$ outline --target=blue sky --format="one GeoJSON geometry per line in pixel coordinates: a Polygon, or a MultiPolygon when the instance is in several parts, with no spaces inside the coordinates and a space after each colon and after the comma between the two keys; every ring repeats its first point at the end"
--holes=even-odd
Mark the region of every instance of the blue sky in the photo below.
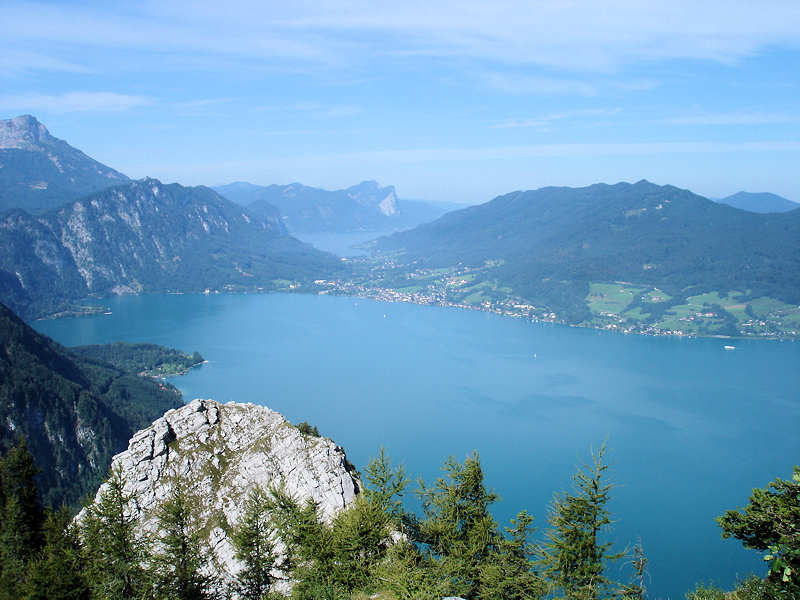
{"type": "Polygon", "coordinates": [[[334,189],[369,179],[395,185],[401,197],[476,203],[515,189],[648,179],[719,197],[739,190],[771,191],[800,202],[800,1],[760,2],[531,1],[277,2],[140,2],[121,8],[110,2],[32,3],[4,0],[0,24],[0,117],[34,114],[57,136],[132,177],[150,176],[191,185],[245,180],[260,184],[297,182],[334,189]]]}

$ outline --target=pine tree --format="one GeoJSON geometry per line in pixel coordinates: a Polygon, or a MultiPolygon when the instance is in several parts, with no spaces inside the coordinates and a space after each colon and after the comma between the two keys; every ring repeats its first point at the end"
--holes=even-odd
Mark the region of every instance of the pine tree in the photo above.
{"type": "Polygon", "coordinates": [[[302,505],[283,488],[271,488],[269,509],[272,515],[273,526],[285,546],[285,553],[279,568],[296,582],[292,593],[296,598],[335,597],[337,593],[332,571],[334,556],[330,527],[326,526],[319,517],[317,505],[311,499],[302,505]]]}
{"type": "Polygon", "coordinates": [[[377,505],[385,512],[399,519],[403,512],[401,499],[408,482],[404,468],[400,465],[392,467],[391,462],[383,447],[381,447],[378,456],[371,460],[365,470],[365,474],[368,484],[364,490],[365,497],[372,503],[377,505]]]}
{"type": "Polygon", "coordinates": [[[182,483],[178,481],[174,484],[170,495],[158,508],[156,514],[160,534],[156,543],[160,549],[151,557],[151,573],[156,600],[205,600],[215,597],[217,581],[211,576],[201,573],[202,568],[210,561],[197,528],[193,507],[197,505],[196,499],[191,496],[182,483]]]}
{"type": "Polygon", "coordinates": [[[534,530],[532,526],[533,517],[523,510],[511,522],[511,526],[505,528],[507,535],[499,539],[495,548],[490,553],[485,562],[480,568],[480,576],[479,597],[483,600],[526,600],[543,597],[547,590],[546,584],[532,568],[533,547],[528,540],[534,530]]]}
{"type": "Polygon", "coordinates": [[[45,518],[34,479],[39,471],[24,439],[20,439],[6,454],[0,463],[0,600],[21,598],[23,592],[28,564],[41,548],[43,543],[42,530],[45,518]]]}
{"type": "Polygon", "coordinates": [[[87,507],[82,523],[82,534],[85,546],[86,574],[93,597],[108,600],[118,600],[138,598],[148,590],[144,567],[148,557],[146,541],[138,535],[136,530],[138,521],[132,514],[129,507],[133,496],[124,491],[125,481],[120,468],[115,468],[111,473],[96,502],[87,507]]]}
{"type": "Polygon", "coordinates": [[[597,600],[609,594],[613,584],[603,573],[607,562],[620,559],[623,555],[610,552],[611,542],[601,542],[602,533],[612,524],[609,511],[605,508],[612,485],[604,482],[608,466],[604,461],[606,448],[604,443],[597,453],[592,453],[592,464],[582,466],[573,477],[574,493],[555,496],[551,506],[550,526],[540,562],[544,568],[544,572],[556,590],[560,590],[566,598],[582,600],[597,600]]]}
{"type": "Polygon", "coordinates": [[[71,513],[65,506],[59,510],[49,513],[44,525],[44,546],[38,557],[29,564],[24,596],[26,600],[89,600],[90,592],[84,571],[84,559],[78,527],[72,523],[71,513]]]}
{"type": "Polygon", "coordinates": [[[633,546],[631,553],[626,562],[632,567],[633,571],[632,577],[630,583],[621,587],[620,594],[624,600],[644,600],[646,596],[645,576],[647,572],[647,568],[648,560],[644,553],[641,541],[633,546]]]}
{"type": "Polygon", "coordinates": [[[481,566],[497,548],[498,538],[497,525],[488,508],[499,496],[486,490],[483,481],[483,473],[477,452],[467,457],[463,465],[450,456],[443,468],[447,477],[438,479],[428,488],[421,480],[419,494],[424,516],[421,520],[411,517],[406,519],[412,540],[422,546],[427,559],[452,586],[451,593],[470,599],[478,597],[481,566]]]}
{"type": "Polygon", "coordinates": [[[234,529],[231,536],[236,558],[245,565],[237,576],[237,581],[234,587],[240,597],[249,600],[262,600],[270,590],[275,580],[272,570],[277,562],[271,537],[271,522],[269,498],[262,488],[256,487],[251,492],[246,501],[241,521],[234,529]]]}

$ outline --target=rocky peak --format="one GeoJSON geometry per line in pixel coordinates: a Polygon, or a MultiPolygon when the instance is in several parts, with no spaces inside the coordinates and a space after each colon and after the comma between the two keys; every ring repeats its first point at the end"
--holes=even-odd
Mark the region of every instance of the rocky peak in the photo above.
{"type": "Polygon", "coordinates": [[[136,433],[129,442],[128,450],[114,457],[112,468],[121,467],[126,489],[135,496],[130,511],[139,517],[142,531],[154,532],[156,528],[155,509],[169,494],[179,478],[198,499],[198,524],[213,551],[214,570],[224,579],[230,579],[241,568],[237,561],[227,532],[238,523],[246,496],[254,486],[280,486],[300,501],[313,500],[320,508],[324,518],[331,519],[337,512],[351,503],[360,488],[360,483],[342,448],[329,439],[303,434],[280,414],[263,406],[233,403],[221,404],[212,400],[197,399],[182,407],[168,412],[149,427],[136,433]]]}
{"type": "Polygon", "coordinates": [[[30,115],[22,115],[11,119],[0,120],[0,149],[16,149],[34,151],[42,151],[47,147],[55,145],[59,141],[51,135],[45,126],[34,117],[30,115]]]}
{"type": "Polygon", "coordinates": [[[396,198],[395,190],[394,186],[381,187],[377,181],[370,180],[351,187],[346,190],[348,197],[362,206],[375,206],[385,216],[391,216],[397,213],[396,198]]]}

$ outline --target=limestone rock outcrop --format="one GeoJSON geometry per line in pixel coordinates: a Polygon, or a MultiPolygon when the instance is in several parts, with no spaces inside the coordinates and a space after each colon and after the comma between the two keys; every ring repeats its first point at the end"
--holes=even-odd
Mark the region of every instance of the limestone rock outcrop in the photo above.
{"type": "Polygon", "coordinates": [[[143,531],[155,532],[157,525],[155,514],[157,506],[168,496],[179,479],[199,501],[198,509],[200,530],[207,533],[207,541],[213,552],[213,569],[224,579],[231,579],[241,567],[237,562],[227,532],[238,522],[246,496],[254,486],[281,486],[298,500],[314,499],[326,520],[353,501],[361,485],[343,450],[329,439],[304,434],[278,413],[262,406],[234,403],[222,404],[212,400],[197,399],[168,413],[132,437],[127,450],[114,457],[112,467],[121,467],[126,483],[126,491],[133,494],[131,512],[138,517],[143,531]]]}

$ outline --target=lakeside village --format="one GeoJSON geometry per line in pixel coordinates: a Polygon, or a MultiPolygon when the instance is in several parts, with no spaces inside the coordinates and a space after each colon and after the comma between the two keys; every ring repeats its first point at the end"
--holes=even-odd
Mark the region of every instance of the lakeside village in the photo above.
{"type": "Polygon", "coordinates": [[[359,297],[388,302],[399,302],[447,307],[488,312],[506,317],[527,319],[535,323],[545,323],[601,329],[628,334],[637,334],[657,336],[695,337],[680,330],[666,330],[646,325],[634,325],[620,318],[618,323],[608,323],[600,327],[588,323],[576,324],[569,323],[549,310],[535,306],[513,298],[486,300],[474,304],[448,300],[446,291],[440,290],[405,292],[394,289],[378,287],[337,280],[316,280],[314,284],[328,288],[318,291],[320,295],[328,294],[359,297]]]}
{"type": "MultiPolygon", "coordinates": [[[[587,299],[593,318],[589,321],[571,323],[560,317],[549,308],[536,306],[512,294],[510,288],[500,287],[479,276],[497,264],[489,263],[483,268],[464,267],[439,269],[419,269],[406,274],[400,282],[384,276],[396,265],[385,263],[379,266],[373,263],[369,276],[359,281],[340,279],[317,279],[311,284],[287,280],[275,280],[272,287],[227,285],[219,289],[206,289],[203,294],[280,291],[358,297],[393,303],[398,302],[482,311],[513,318],[526,319],[536,323],[547,323],[650,336],[693,338],[699,337],[775,339],[800,340],[800,307],[788,307],[793,321],[786,321],[786,306],[756,318],[737,312],[740,335],[724,335],[712,325],[720,322],[720,314],[709,308],[707,300],[719,300],[716,293],[695,297],[692,303],[671,307],[659,321],[645,321],[637,309],[625,311],[632,294],[644,292],[647,288],[624,282],[613,284],[591,284],[614,289],[618,299],[624,298],[613,311],[590,295],[587,299]]],[[[649,302],[658,303],[668,299],[660,290],[654,289],[643,295],[649,302]]],[[[724,307],[740,309],[744,304],[724,307]]]]}
{"type": "MultiPolygon", "coordinates": [[[[367,298],[387,302],[398,302],[449,307],[470,310],[478,310],[512,318],[528,319],[532,322],[568,325],[572,327],[583,327],[629,334],[694,338],[699,336],[727,338],[732,336],[719,334],[712,328],[706,328],[703,324],[717,321],[721,316],[707,308],[691,306],[674,307],[680,312],[658,322],[648,322],[621,314],[625,310],[614,311],[600,310],[590,302],[593,319],[579,323],[571,323],[560,317],[549,308],[533,305],[521,298],[514,296],[509,288],[499,287],[479,277],[485,269],[496,265],[491,263],[482,268],[465,267],[441,269],[419,269],[407,274],[404,281],[389,283],[381,275],[382,268],[373,269],[369,279],[358,281],[335,279],[320,279],[313,281],[317,293],[367,298]]],[[[766,339],[797,339],[800,335],[800,328],[789,326],[771,315],[763,318],[742,318],[738,324],[744,335],[732,337],[752,337],[766,339]]],[[[663,300],[656,295],[651,297],[654,302],[663,300]]],[[[623,294],[628,293],[623,286],[617,286],[623,294]]]]}

